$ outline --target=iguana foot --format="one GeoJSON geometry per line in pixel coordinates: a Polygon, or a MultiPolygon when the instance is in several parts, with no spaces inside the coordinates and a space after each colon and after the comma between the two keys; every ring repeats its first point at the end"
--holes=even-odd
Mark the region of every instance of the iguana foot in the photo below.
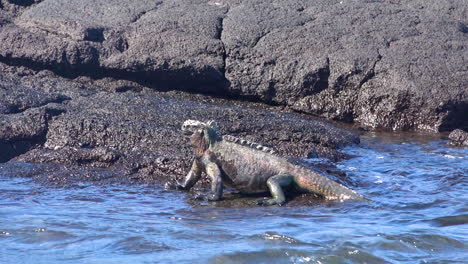
{"type": "Polygon", "coordinates": [[[278,205],[281,206],[285,204],[285,201],[280,202],[275,199],[265,199],[263,200],[259,200],[257,201],[257,205],[266,206],[278,205]]]}
{"type": "Polygon", "coordinates": [[[198,194],[194,196],[195,201],[196,200],[211,201],[220,201],[221,199],[221,198],[214,195],[208,195],[198,194]]]}
{"type": "Polygon", "coordinates": [[[165,190],[186,190],[186,188],[185,187],[178,183],[167,182],[164,186],[165,190]]]}
{"type": "Polygon", "coordinates": [[[276,204],[280,206],[284,205],[286,201],[284,193],[281,187],[283,186],[287,186],[291,184],[293,180],[293,176],[289,174],[281,173],[283,174],[279,174],[272,177],[267,180],[267,185],[273,198],[271,199],[261,200],[257,202],[257,204],[267,206],[275,205],[276,204]]]}
{"type": "Polygon", "coordinates": [[[221,199],[222,198],[212,195],[211,195],[207,197],[207,200],[210,201],[220,201],[221,199]]]}

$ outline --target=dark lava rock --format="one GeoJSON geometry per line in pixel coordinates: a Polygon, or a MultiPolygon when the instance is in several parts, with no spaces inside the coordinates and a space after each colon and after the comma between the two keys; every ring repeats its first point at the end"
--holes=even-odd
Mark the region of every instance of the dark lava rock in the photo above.
{"type": "MultiPolygon", "coordinates": [[[[0,0],[0,61],[14,66],[26,66],[34,70],[48,69],[68,78],[88,76],[98,79],[124,80],[159,90],[184,90],[252,100],[289,106],[298,111],[346,122],[358,122],[367,127],[400,130],[413,129],[437,131],[468,127],[468,120],[465,116],[468,111],[467,36],[467,6],[464,0],[443,1],[433,0],[377,1],[361,0],[279,1],[167,0],[149,1],[112,0],[98,3],[92,0],[34,0],[24,1],[0,0]]],[[[129,87],[122,85],[120,91],[125,91],[129,87]]]]}
{"type": "Polygon", "coordinates": [[[69,98],[56,94],[52,94],[39,91],[23,86],[19,82],[7,79],[0,76],[0,162],[4,162],[36,146],[44,143],[49,119],[56,115],[60,114],[63,110],[59,104],[69,98]]]}
{"type": "Polygon", "coordinates": [[[122,174],[120,170],[105,169],[79,166],[73,166],[57,164],[43,164],[19,162],[9,162],[7,163],[0,163],[0,177],[12,177],[10,176],[32,178],[34,182],[48,186],[69,187],[80,187],[81,184],[90,182],[96,185],[107,185],[113,183],[131,182],[127,175],[122,174]]]}
{"type": "Polygon", "coordinates": [[[468,76],[466,72],[467,36],[460,28],[466,21],[466,4],[461,1],[443,2],[431,1],[309,1],[298,3],[294,1],[246,1],[230,10],[224,21],[223,41],[227,50],[226,75],[231,82],[231,88],[239,93],[259,97],[263,100],[289,104],[297,110],[341,121],[356,121],[373,128],[444,130],[454,126],[467,126],[468,120],[462,116],[468,112],[468,76]]]}
{"type": "Polygon", "coordinates": [[[185,176],[192,162],[192,152],[180,130],[181,125],[186,119],[215,120],[222,126],[222,133],[229,134],[276,147],[279,153],[286,156],[305,157],[313,155],[337,160],[343,157],[338,148],[359,142],[358,134],[327,122],[314,119],[306,115],[287,111],[261,104],[247,103],[178,92],[158,92],[133,82],[114,79],[108,77],[98,80],[80,77],[73,81],[55,75],[49,71],[36,72],[28,69],[0,64],[2,85],[6,92],[0,102],[1,109],[9,109],[0,113],[0,125],[1,162],[9,161],[13,167],[4,166],[12,173],[20,171],[21,164],[30,164],[25,168],[30,168],[37,164],[48,164],[44,173],[38,173],[40,181],[50,180],[59,184],[82,180],[98,181],[100,176],[85,176],[94,173],[106,172],[104,178],[115,177],[112,181],[121,182],[158,182],[185,176]],[[59,170],[48,178],[47,173],[54,170],[59,170]],[[86,172],[79,172],[79,168],[86,172]]]}
{"type": "Polygon", "coordinates": [[[47,132],[48,120],[53,116],[61,113],[62,109],[52,108],[41,108],[39,109],[31,109],[19,114],[0,115],[0,162],[4,162],[20,154],[25,152],[34,147],[37,147],[41,145],[45,142],[45,137],[47,132]]]}
{"type": "Polygon", "coordinates": [[[15,19],[15,23],[6,25],[2,29],[0,35],[1,56],[5,62],[18,65],[29,65],[34,68],[47,68],[66,76],[95,75],[141,80],[152,82],[161,90],[176,86],[186,89],[203,90],[212,90],[218,86],[220,81],[224,81],[223,70],[223,46],[220,40],[221,15],[225,12],[217,6],[188,1],[137,1],[115,0],[97,4],[93,1],[53,0],[40,3],[22,13],[15,19]]]}
{"type": "Polygon", "coordinates": [[[7,0],[5,1],[19,6],[29,6],[33,4],[41,2],[43,0],[7,0]]]}
{"type": "Polygon", "coordinates": [[[0,77],[0,114],[6,114],[19,113],[31,108],[37,108],[46,105],[50,103],[60,103],[71,98],[58,94],[52,94],[43,92],[29,88],[23,86],[10,80],[5,80],[0,77]]]}
{"type": "Polygon", "coordinates": [[[450,144],[458,146],[468,146],[468,132],[464,131],[460,129],[455,129],[457,130],[453,130],[449,135],[450,144]]]}

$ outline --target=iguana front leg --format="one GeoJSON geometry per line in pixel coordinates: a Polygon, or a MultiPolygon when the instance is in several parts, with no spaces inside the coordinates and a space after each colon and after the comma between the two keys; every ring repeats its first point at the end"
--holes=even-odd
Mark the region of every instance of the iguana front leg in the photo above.
{"type": "Polygon", "coordinates": [[[194,161],[190,170],[184,180],[183,184],[179,184],[179,183],[175,184],[171,183],[166,183],[165,188],[168,189],[173,189],[188,190],[194,186],[201,177],[202,171],[202,165],[198,160],[194,160],[194,161]]]}
{"type": "Polygon", "coordinates": [[[294,180],[292,175],[288,174],[278,174],[268,179],[267,184],[268,187],[270,192],[273,197],[272,199],[261,200],[256,203],[260,205],[265,205],[267,206],[277,204],[281,206],[282,205],[286,202],[285,196],[283,191],[282,188],[283,187],[290,185],[293,181],[294,180]]]}
{"type": "Polygon", "coordinates": [[[222,197],[223,189],[223,185],[222,181],[221,172],[217,164],[212,162],[209,162],[206,166],[206,173],[211,179],[211,186],[212,196],[208,198],[208,200],[215,201],[220,200],[222,197]]]}

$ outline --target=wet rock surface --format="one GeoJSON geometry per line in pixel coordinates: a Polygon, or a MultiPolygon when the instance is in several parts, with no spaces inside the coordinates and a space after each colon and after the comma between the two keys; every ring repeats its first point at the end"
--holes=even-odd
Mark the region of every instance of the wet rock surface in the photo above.
{"type": "Polygon", "coordinates": [[[450,142],[448,142],[452,145],[459,146],[468,146],[468,132],[464,131],[460,129],[456,129],[449,134],[449,138],[450,142]]]}
{"type": "MultiPolygon", "coordinates": [[[[181,179],[189,171],[193,153],[179,129],[186,119],[215,120],[220,124],[222,133],[236,136],[275,147],[281,155],[296,157],[320,157],[336,160],[343,158],[338,148],[351,144],[359,144],[359,136],[354,132],[325,121],[318,120],[306,115],[292,112],[280,107],[273,107],[258,103],[248,103],[174,91],[170,92],[159,92],[134,82],[108,78],[95,80],[85,77],[78,77],[73,80],[61,77],[48,70],[37,71],[22,67],[0,64],[1,73],[0,128],[1,159],[3,175],[32,177],[37,182],[59,185],[72,185],[80,181],[91,181],[99,184],[111,182],[126,183],[159,183],[181,179]]],[[[321,170],[345,180],[345,175],[328,170],[333,164],[325,164],[321,170]]],[[[200,186],[207,184],[205,179],[200,186]]]]}
{"type": "MultiPolygon", "coordinates": [[[[0,61],[9,65],[24,66],[37,70],[48,69],[68,78],[88,76],[98,80],[106,78],[137,83],[160,91],[177,90],[213,94],[224,97],[245,99],[288,106],[298,111],[346,122],[357,122],[366,127],[405,130],[409,129],[439,131],[468,127],[468,121],[464,115],[468,112],[467,35],[467,6],[464,0],[444,1],[366,1],[362,0],[297,2],[293,1],[197,1],[145,1],[114,0],[103,3],[93,0],[64,0],[18,1],[0,0],[0,61]]],[[[129,86],[117,86],[124,90],[129,86]]]]}
{"type": "Polygon", "coordinates": [[[0,162],[4,162],[36,146],[43,144],[48,128],[48,121],[54,116],[59,114],[63,111],[59,105],[59,103],[64,101],[67,97],[54,94],[48,94],[29,88],[23,86],[17,82],[9,81],[0,78],[0,162]]]}

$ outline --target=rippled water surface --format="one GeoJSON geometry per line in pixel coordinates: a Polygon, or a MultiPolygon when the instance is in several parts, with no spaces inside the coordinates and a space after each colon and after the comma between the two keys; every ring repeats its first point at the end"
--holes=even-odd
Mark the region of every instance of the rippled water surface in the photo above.
{"type": "Polygon", "coordinates": [[[224,208],[208,206],[194,207],[186,203],[186,194],[166,191],[154,186],[129,186],[113,185],[105,187],[82,184],[81,188],[50,188],[32,183],[28,178],[0,177],[0,263],[237,263],[468,263],[468,208],[467,204],[468,170],[468,149],[448,148],[445,141],[392,136],[376,138],[364,136],[360,147],[349,147],[344,150],[356,157],[338,164],[356,185],[355,189],[372,200],[368,203],[323,203],[311,206],[295,207],[280,207],[224,208]]]}

